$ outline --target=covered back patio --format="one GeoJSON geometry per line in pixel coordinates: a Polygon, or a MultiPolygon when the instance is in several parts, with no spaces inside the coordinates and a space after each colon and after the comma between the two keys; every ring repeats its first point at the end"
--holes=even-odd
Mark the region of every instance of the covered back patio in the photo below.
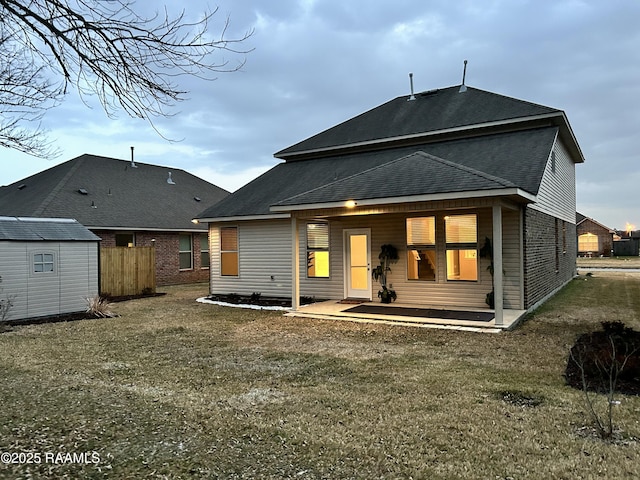
{"type": "Polygon", "coordinates": [[[516,327],[526,314],[526,310],[502,309],[502,321],[496,322],[496,311],[492,309],[475,309],[455,307],[430,306],[398,303],[388,304],[382,304],[378,302],[361,302],[328,300],[299,307],[295,310],[288,312],[286,316],[303,318],[385,324],[415,327],[490,333],[498,333],[504,330],[509,330],[516,327]]]}
{"type": "Polygon", "coordinates": [[[317,318],[334,318],[407,324],[411,325],[500,331],[514,326],[523,315],[522,216],[519,203],[512,198],[493,197],[487,192],[484,197],[461,200],[443,200],[376,205],[338,206],[334,209],[306,208],[291,211],[292,253],[292,298],[297,299],[301,294],[334,300],[302,307],[294,301],[292,315],[317,318]],[[399,246],[400,259],[393,269],[393,288],[398,291],[399,301],[377,310],[370,307],[381,306],[376,296],[379,288],[370,282],[372,269],[381,246],[385,243],[392,243],[399,246]],[[325,279],[310,278],[309,262],[318,254],[305,247],[305,231],[317,219],[326,221],[327,271],[325,279]],[[361,291],[350,288],[353,265],[350,238],[351,231],[365,238],[361,277],[364,285],[361,291]],[[451,219],[472,219],[467,228],[471,233],[469,243],[452,243],[445,235],[446,226],[451,219]],[[415,247],[410,240],[410,221],[430,220],[431,245],[415,247]],[[454,278],[450,270],[449,253],[469,256],[471,278],[454,278]],[[418,278],[417,267],[412,266],[412,254],[419,250],[421,260],[431,257],[431,278],[418,278]],[[485,238],[492,241],[493,259],[481,261],[478,254],[485,238]],[[340,299],[356,299],[368,308],[357,309],[340,299]],[[491,290],[495,301],[490,309],[485,306],[485,296],[491,290]],[[313,290],[311,286],[320,285],[320,281],[325,281],[326,290],[313,290]],[[481,314],[482,320],[469,316],[469,311],[481,314]]]}

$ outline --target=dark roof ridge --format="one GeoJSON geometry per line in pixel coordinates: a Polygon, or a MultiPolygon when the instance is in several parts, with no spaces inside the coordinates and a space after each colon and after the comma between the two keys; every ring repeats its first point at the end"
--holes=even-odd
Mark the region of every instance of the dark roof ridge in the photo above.
{"type": "MultiPolygon", "coordinates": [[[[549,113],[556,111],[556,113],[563,112],[563,110],[520,98],[507,95],[467,85],[464,85],[467,87],[467,91],[474,91],[489,94],[492,96],[504,98],[535,107],[541,107],[549,110],[549,113]]],[[[446,87],[433,89],[420,92],[414,94],[417,100],[421,96],[425,96],[438,94],[438,93],[450,90],[459,89],[461,85],[454,85],[446,87]]],[[[409,99],[412,95],[400,95],[391,101],[404,98],[409,99]]],[[[526,117],[511,117],[514,118],[528,118],[526,117]]],[[[463,94],[467,92],[459,92],[463,94]]]]}
{"type": "Polygon", "coordinates": [[[430,154],[422,151],[418,151],[414,153],[420,154],[433,160],[443,164],[480,177],[500,184],[506,187],[512,187],[516,185],[507,180],[481,171],[473,168],[450,161],[430,154]]]}
{"type": "MultiPolygon", "coordinates": [[[[92,154],[85,153],[80,156],[71,160],[81,159],[100,160],[113,161],[117,161],[125,163],[131,163],[131,159],[124,159],[92,154]]],[[[179,171],[184,172],[190,175],[194,175],[182,168],[170,166],[141,162],[137,160],[133,160],[136,166],[143,166],[151,168],[165,169],[178,172],[179,171]]]]}
{"type": "Polygon", "coordinates": [[[33,216],[38,216],[42,214],[46,208],[53,200],[56,196],[62,189],[82,164],[84,159],[83,160],[82,156],[72,160],[68,162],[74,162],[69,169],[65,175],[56,186],[53,187],[47,196],[42,202],[39,207],[35,210],[33,216]]]}
{"type": "Polygon", "coordinates": [[[562,110],[525,100],[469,86],[466,92],[459,93],[459,85],[414,94],[414,99],[406,95],[396,97],[275,153],[275,157],[290,161],[321,156],[327,153],[368,147],[377,149],[396,143],[443,135],[462,134],[471,130],[504,128],[511,129],[516,125],[534,122],[551,121],[562,122],[553,118],[566,116],[562,110]],[[438,114],[429,116],[427,112],[435,112],[438,114]]]}
{"type": "MultiPolygon", "coordinates": [[[[564,112],[563,110],[527,100],[524,100],[520,98],[514,97],[499,93],[470,86],[466,85],[468,90],[473,90],[493,95],[494,96],[504,97],[522,103],[527,104],[531,106],[537,107],[541,107],[557,112],[564,112]]],[[[456,88],[460,86],[450,87],[451,88],[456,88]]]]}

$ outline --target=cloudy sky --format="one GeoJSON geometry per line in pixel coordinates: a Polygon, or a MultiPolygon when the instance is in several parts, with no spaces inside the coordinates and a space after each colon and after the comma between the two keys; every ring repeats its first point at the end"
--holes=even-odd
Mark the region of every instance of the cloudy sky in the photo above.
{"type": "MultiPolygon", "coordinates": [[[[123,116],[109,120],[97,104],[89,108],[71,91],[62,105],[48,112],[43,123],[62,155],[53,160],[41,160],[6,149],[1,150],[0,185],[6,185],[84,153],[128,159],[133,145],[137,161],[184,169],[232,192],[279,162],[272,153],[409,91],[408,72],[413,72],[416,92],[460,84],[464,59],[468,60],[466,83],[470,86],[565,110],[587,162],[577,166],[578,211],[610,227],[624,229],[626,221],[640,227],[640,212],[636,194],[640,186],[640,3],[636,0],[441,0],[400,0],[390,1],[338,0],[211,0],[209,7],[219,6],[219,21],[230,18],[229,38],[253,29],[254,33],[244,46],[252,51],[244,57],[225,56],[232,62],[247,60],[240,72],[221,74],[215,82],[182,79],[180,84],[190,91],[189,100],[179,104],[173,117],[155,121],[164,136],[182,141],[168,143],[146,123],[123,116]]],[[[206,0],[171,1],[171,12],[184,8],[194,18],[208,6],[206,0]]],[[[158,0],[136,0],[141,9],[157,8],[158,0]]]]}

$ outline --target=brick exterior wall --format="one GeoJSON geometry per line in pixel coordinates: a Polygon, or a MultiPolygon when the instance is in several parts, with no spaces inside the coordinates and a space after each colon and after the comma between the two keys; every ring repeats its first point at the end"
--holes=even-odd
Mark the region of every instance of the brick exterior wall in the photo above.
{"type": "Polygon", "coordinates": [[[525,212],[524,231],[525,240],[524,247],[524,289],[525,309],[530,308],[570,281],[576,275],[576,259],[577,253],[576,228],[574,224],[540,212],[527,207],[525,212]]]}
{"type": "Polygon", "coordinates": [[[598,238],[599,252],[578,252],[584,255],[588,253],[595,256],[603,256],[610,257],[613,247],[613,235],[610,230],[600,225],[587,218],[577,226],[577,236],[587,233],[595,234],[598,238]]]}
{"type": "MultiPolygon", "coordinates": [[[[207,282],[209,278],[209,268],[201,268],[200,236],[207,236],[207,232],[191,234],[193,253],[192,257],[193,269],[179,270],[179,232],[153,232],[143,231],[134,233],[136,246],[156,246],[156,282],[157,286],[202,282],[207,282]]],[[[101,247],[116,247],[115,240],[116,231],[92,230],[103,240],[99,243],[101,247]]]]}

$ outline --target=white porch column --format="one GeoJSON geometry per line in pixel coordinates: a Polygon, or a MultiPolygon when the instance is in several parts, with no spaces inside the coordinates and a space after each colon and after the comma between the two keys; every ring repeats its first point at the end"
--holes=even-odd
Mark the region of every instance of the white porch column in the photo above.
{"type": "Polygon", "coordinates": [[[504,301],[503,282],[503,241],[502,218],[502,209],[501,205],[493,205],[493,245],[494,281],[495,326],[503,325],[503,305],[504,301]]]}
{"type": "Polygon", "coordinates": [[[291,259],[292,271],[292,310],[298,310],[299,306],[300,292],[300,274],[299,255],[300,251],[299,242],[299,235],[297,218],[292,215],[291,220],[292,248],[292,255],[291,259]]]}

